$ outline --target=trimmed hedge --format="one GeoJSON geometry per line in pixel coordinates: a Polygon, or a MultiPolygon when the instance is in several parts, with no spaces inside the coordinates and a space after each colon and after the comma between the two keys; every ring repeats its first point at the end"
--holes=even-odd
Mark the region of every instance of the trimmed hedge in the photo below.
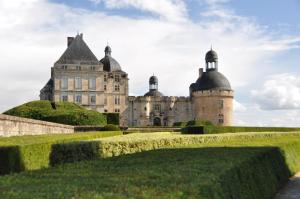
{"type": "Polygon", "coordinates": [[[252,127],[232,126],[214,126],[211,122],[207,121],[190,121],[186,123],[176,123],[177,125],[182,124],[181,125],[185,124],[186,125],[181,127],[181,133],[186,134],[205,134],[224,133],[229,133],[250,132],[285,132],[300,131],[300,128],[284,127],[252,127]]]}
{"type": "Polygon", "coordinates": [[[46,101],[40,100],[42,101],[33,101],[16,107],[4,112],[4,114],[34,119],[71,125],[103,125],[107,124],[106,116],[96,111],[88,110],[74,103],[66,102],[54,102],[46,101]]]}
{"type": "MultiPolygon", "coordinates": [[[[199,145],[190,145],[186,148],[174,149],[164,149],[117,157],[64,165],[53,168],[32,172],[26,172],[16,175],[0,177],[0,198],[131,198],[190,198],[213,199],[260,199],[273,198],[277,190],[287,182],[289,177],[300,169],[300,141],[299,134],[291,133],[278,135],[277,133],[266,134],[262,133],[253,138],[253,133],[247,136],[239,134],[231,135],[178,136],[182,137],[206,137],[217,140],[219,144],[206,142],[199,145]]],[[[90,145],[85,145],[86,141],[79,143],[96,156],[92,157],[97,159],[98,149],[97,142],[88,142],[90,145]]],[[[80,148],[75,149],[76,143],[72,143],[74,149],[68,152],[73,153],[81,153],[80,148]]],[[[118,137],[119,143],[123,140],[118,137]]],[[[120,144],[113,147],[119,148],[120,144]]],[[[90,157],[83,156],[86,160],[90,157]]]]}
{"type": "Polygon", "coordinates": [[[157,133],[145,134],[133,133],[127,135],[104,139],[102,140],[89,141],[69,143],[61,143],[53,145],[51,157],[51,160],[55,160],[50,164],[54,165],[69,162],[74,162],[87,159],[89,156],[91,159],[117,156],[127,154],[164,148],[182,147],[184,146],[204,144],[216,144],[224,142],[232,142],[236,141],[241,142],[251,141],[253,139],[275,138],[287,136],[294,136],[300,138],[300,133],[260,133],[225,135],[204,135],[206,136],[197,135],[190,136],[184,135],[179,135],[168,133],[157,133]],[[82,159],[78,158],[80,157],[85,157],[82,159]],[[70,151],[75,150],[74,153],[70,151]]]}
{"type": "Polygon", "coordinates": [[[102,131],[120,131],[120,130],[119,126],[117,126],[112,124],[109,124],[105,125],[102,129],[102,131]]]}
{"type": "MultiPolygon", "coordinates": [[[[120,135],[123,133],[119,131],[108,132],[84,133],[80,133],[64,135],[59,136],[59,135],[26,136],[23,141],[22,137],[14,138],[16,137],[6,138],[0,138],[0,175],[16,172],[39,169],[49,166],[50,158],[51,151],[54,144],[81,140],[87,140],[120,135]]],[[[76,155],[75,153],[71,156],[76,155]]]]}
{"type": "Polygon", "coordinates": [[[119,119],[120,115],[119,117],[119,113],[102,113],[106,116],[107,122],[107,124],[119,125],[119,121],[120,123],[119,119]]]}

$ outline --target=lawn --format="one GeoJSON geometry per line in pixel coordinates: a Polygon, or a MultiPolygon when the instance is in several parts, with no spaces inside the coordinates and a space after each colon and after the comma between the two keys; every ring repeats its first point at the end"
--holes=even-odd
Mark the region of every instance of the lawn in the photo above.
{"type": "MultiPolygon", "coordinates": [[[[244,135],[240,136],[224,135],[211,136],[209,142],[196,143],[175,148],[167,148],[109,158],[65,164],[50,168],[34,171],[28,171],[17,174],[13,174],[0,177],[0,198],[71,198],[209,198],[218,198],[222,199],[231,198],[245,199],[262,198],[272,198],[278,188],[284,184],[292,174],[300,169],[300,135],[295,134],[268,134],[256,137],[250,134],[248,138],[244,135]]],[[[143,135],[132,135],[127,137],[104,138],[110,141],[134,140],[134,136],[140,141],[143,135]]],[[[167,137],[166,133],[161,136],[167,137]]],[[[147,134],[148,139],[152,136],[147,134]]]]}

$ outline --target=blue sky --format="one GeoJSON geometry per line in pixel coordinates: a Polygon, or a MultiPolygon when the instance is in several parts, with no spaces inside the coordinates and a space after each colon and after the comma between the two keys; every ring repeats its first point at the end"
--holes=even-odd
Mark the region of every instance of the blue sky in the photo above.
{"type": "Polygon", "coordinates": [[[103,50],[107,42],[111,45],[114,57],[120,62],[122,69],[128,73],[130,78],[129,87],[131,95],[143,95],[148,89],[148,77],[154,73],[159,77],[159,88],[165,95],[188,96],[188,86],[197,79],[197,72],[199,67],[204,67],[204,57],[211,45],[218,52],[220,70],[230,81],[235,93],[235,107],[234,116],[236,125],[299,126],[300,122],[300,70],[299,64],[300,42],[300,2],[295,0],[133,0],[3,0],[0,3],[0,52],[3,57],[0,78],[0,95],[8,97],[0,99],[0,111],[4,111],[14,106],[27,101],[38,99],[39,91],[50,77],[50,68],[66,48],[65,42],[66,36],[74,36],[78,31],[84,33],[84,39],[96,56],[100,59],[103,55],[103,50]]]}

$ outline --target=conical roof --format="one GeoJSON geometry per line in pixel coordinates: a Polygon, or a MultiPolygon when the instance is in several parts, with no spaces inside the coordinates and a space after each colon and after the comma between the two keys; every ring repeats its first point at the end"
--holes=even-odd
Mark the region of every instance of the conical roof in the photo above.
{"type": "Polygon", "coordinates": [[[82,38],[82,34],[78,34],[71,42],[68,47],[56,63],[67,64],[69,63],[70,64],[74,63],[76,61],[91,62],[97,64],[98,60],[97,58],[89,48],[82,38]]]}

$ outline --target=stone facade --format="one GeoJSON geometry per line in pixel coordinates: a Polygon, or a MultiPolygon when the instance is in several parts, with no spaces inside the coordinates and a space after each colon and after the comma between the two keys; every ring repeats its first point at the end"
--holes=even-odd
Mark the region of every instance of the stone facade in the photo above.
{"type": "Polygon", "coordinates": [[[51,78],[40,92],[40,100],[63,101],[73,102],[90,109],[100,112],[115,112],[120,113],[120,117],[121,123],[127,123],[126,118],[124,116],[126,108],[126,102],[128,95],[128,78],[127,73],[124,72],[119,65],[111,56],[111,49],[107,46],[105,49],[105,57],[99,61],[85,43],[81,34],[74,37],[68,37],[67,44],[68,44],[67,49],[51,69],[51,78]]]}
{"type": "Polygon", "coordinates": [[[151,76],[149,80],[149,91],[143,96],[128,96],[128,75],[121,68],[119,64],[111,55],[111,49],[108,45],[105,49],[105,57],[99,61],[83,40],[82,34],[75,37],[68,37],[67,43],[68,45],[67,49],[51,69],[51,78],[40,92],[40,100],[63,101],[74,102],[87,108],[102,112],[120,112],[120,126],[172,126],[174,122],[194,120],[208,120],[217,125],[224,126],[230,126],[232,123],[233,100],[234,94],[229,82],[224,75],[218,72],[218,58],[216,52],[211,50],[205,55],[206,65],[206,72],[201,67],[199,70],[199,77],[195,83],[191,84],[189,89],[190,93],[189,97],[164,96],[158,89],[158,80],[156,76],[151,76]]]}
{"type": "Polygon", "coordinates": [[[195,110],[195,119],[200,121],[203,117],[206,120],[210,121],[216,125],[227,126],[228,126],[232,125],[233,117],[232,118],[233,100],[233,91],[206,90],[208,91],[197,91],[192,93],[192,98],[193,110],[195,110]]]}
{"type": "Polygon", "coordinates": [[[0,136],[8,137],[13,136],[31,135],[52,134],[61,134],[65,133],[67,134],[74,133],[74,127],[72,126],[54,123],[36,120],[11,116],[0,114],[0,136]]]}

